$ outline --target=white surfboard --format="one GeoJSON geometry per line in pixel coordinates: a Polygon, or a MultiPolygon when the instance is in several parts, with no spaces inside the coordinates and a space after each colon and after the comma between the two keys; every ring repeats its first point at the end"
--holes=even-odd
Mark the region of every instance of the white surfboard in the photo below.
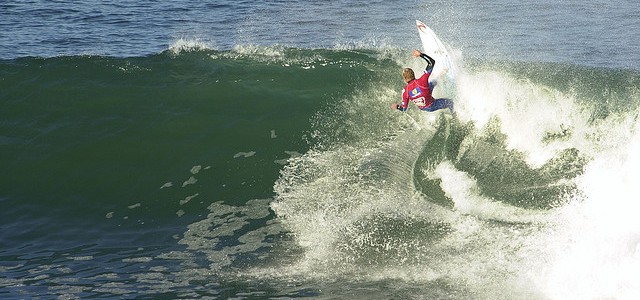
{"type": "Polygon", "coordinates": [[[458,72],[453,62],[453,58],[449,54],[444,44],[437,36],[432,29],[431,29],[422,22],[416,19],[416,24],[423,47],[423,52],[432,57],[436,62],[431,75],[435,77],[429,81],[439,81],[444,77],[454,82],[458,72]]]}

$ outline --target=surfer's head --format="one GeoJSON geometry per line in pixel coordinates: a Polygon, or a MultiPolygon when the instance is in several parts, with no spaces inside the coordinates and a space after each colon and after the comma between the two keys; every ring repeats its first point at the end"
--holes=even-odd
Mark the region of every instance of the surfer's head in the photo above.
{"type": "Polygon", "coordinates": [[[405,81],[405,82],[409,83],[411,81],[415,79],[415,75],[413,70],[410,68],[405,68],[403,71],[403,77],[405,81]]]}

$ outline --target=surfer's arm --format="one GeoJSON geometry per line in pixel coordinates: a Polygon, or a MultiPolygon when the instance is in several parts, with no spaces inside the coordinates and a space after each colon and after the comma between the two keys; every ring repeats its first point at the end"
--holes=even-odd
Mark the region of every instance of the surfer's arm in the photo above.
{"type": "Polygon", "coordinates": [[[395,102],[392,103],[391,108],[394,110],[398,110],[403,112],[407,110],[408,104],[408,98],[407,100],[404,96],[404,89],[403,91],[403,98],[401,103],[399,104],[395,102]]]}
{"type": "Polygon", "coordinates": [[[427,70],[429,70],[433,68],[435,64],[435,60],[431,57],[426,54],[422,53],[421,52],[420,57],[423,58],[427,63],[426,71],[427,70]]]}
{"type": "Polygon", "coordinates": [[[423,59],[427,62],[427,67],[425,68],[428,72],[429,71],[433,68],[435,64],[435,60],[431,57],[426,54],[421,52],[418,50],[414,50],[412,54],[415,57],[419,57],[423,59]]]}
{"type": "Polygon", "coordinates": [[[403,89],[402,94],[402,101],[400,104],[396,104],[396,109],[404,112],[405,111],[407,110],[408,106],[409,99],[406,95],[405,89],[403,89]]]}

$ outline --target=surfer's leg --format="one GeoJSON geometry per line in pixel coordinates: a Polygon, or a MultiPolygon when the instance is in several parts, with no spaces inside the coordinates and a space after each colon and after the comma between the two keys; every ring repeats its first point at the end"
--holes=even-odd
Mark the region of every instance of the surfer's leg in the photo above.
{"type": "Polygon", "coordinates": [[[431,112],[441,109],[448,108],[452,114],[454,111],[453,105],[453,101],[450,99],[444,98],[440,98],[438,99],[434,99],[434,100],[430,106],[423,109],[423,110],[431,112]]]}

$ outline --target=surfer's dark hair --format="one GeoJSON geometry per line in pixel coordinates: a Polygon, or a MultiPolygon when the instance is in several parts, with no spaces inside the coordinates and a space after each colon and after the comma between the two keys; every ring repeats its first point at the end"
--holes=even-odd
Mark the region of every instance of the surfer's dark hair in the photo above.
{"type": "Polygon", "coordinates": [[[410,68],[405,68],[403,71],[403,77],[406,82],[410,82],[410,81],[415,79],[415,75],[414,71],[410,68]]]}

